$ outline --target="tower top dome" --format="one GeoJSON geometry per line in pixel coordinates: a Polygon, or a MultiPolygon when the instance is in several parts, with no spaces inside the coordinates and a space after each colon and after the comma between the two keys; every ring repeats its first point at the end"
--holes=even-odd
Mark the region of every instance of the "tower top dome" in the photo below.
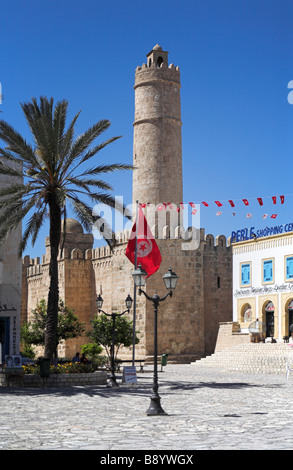
{"type": "Polygon", "coordinates": [[[156,44],[150,52],[146,55],[148,60],[148,65],[149,67],[153,64],[158,67],[160,67],[163,62],[167,67],[168,65],[168,53],[167,51],[163,51],[162,47],[158,44],[156,44]]]}
{"type": "MultiPolygon", "coordinates": [[[[82,225],[76,220],[71,218],[67,218],[66,221],[66,233],[84,233],[82,225]]],[[[63,219],[61,229],[63,233],[64,230],[64,221],[63,219]]]]}

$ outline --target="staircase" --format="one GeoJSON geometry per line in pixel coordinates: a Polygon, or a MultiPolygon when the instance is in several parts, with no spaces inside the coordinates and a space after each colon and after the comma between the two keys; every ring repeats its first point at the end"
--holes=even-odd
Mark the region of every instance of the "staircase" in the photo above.
{"type": "Polygon", "coordinates": [[[286,374],[286,363],[288,357],[292,357],[291,361],[293,362],[293,350],[289,347],[288,343],[249,343],[236,345],[195,362],[192,363],[192,367],[205,367],[214,368],[220,371],[225,371],[256,374],[286,374]]]}

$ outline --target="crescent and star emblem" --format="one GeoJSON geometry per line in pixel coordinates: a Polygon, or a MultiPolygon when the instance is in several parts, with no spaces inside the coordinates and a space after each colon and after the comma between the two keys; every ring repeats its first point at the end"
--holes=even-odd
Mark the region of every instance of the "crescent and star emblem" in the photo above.
{"type": "Polygon", "coordinates": [[[152,250],[152,243],[150,240],[146,239],[141,239],[137,241],[137,254],[139,258],[144,257],[148,255],[152,250]]]}

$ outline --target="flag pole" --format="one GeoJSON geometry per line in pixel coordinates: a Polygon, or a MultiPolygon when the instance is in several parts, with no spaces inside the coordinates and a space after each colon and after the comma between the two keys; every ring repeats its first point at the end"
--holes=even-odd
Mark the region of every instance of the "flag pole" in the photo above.
{"type": "MultiPolygon", "coordinates": [[[[136,298],[137,288],[135,282],[134,285],[134,292],[133,311],[133,352],[132,365],[135,366],[135,336],[136,316],[136,298]]],[[[135,240],[135,271],[137,267],[137,225],[138,205],[138,199],[136,202],[136,217],[135,221],[136,225],[135,240]]]]}

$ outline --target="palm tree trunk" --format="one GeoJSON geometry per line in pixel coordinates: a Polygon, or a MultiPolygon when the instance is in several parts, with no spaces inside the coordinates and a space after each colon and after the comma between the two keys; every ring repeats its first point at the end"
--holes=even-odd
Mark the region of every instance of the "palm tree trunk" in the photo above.
{"type": "Polygon", "coordinates": [[[46,329],[45,336],[45,351],[44,355],[52,362],[56,347],[58,312],[59,294],[58,271],[58,258],[59,246],[61,235],[61,210],[54,197],[49,203],[50,215],[50,259],[49,272],[50,284],[48,296],[46,329]]]}

